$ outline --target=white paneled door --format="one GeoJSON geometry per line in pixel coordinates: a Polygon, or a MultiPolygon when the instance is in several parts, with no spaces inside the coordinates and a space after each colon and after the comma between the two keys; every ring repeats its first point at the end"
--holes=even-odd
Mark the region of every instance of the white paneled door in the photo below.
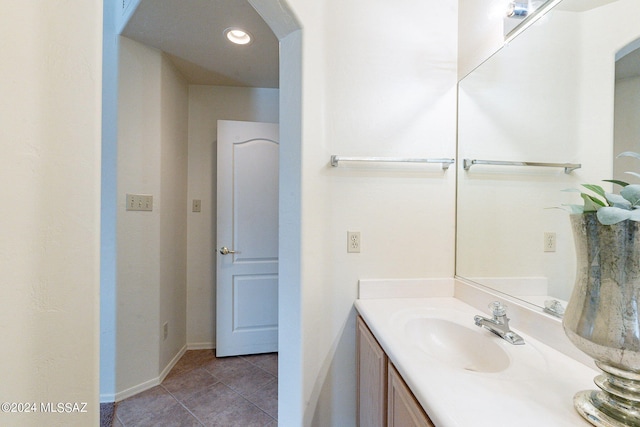
{"type": "Polygon", "coordinates": [[[235,355],[274,352],[278,350],[278,205],[279,133],[277,124],[233,121],[218,121],[217,165],[217,278],[216,353],[218,357],[235,355]]]}

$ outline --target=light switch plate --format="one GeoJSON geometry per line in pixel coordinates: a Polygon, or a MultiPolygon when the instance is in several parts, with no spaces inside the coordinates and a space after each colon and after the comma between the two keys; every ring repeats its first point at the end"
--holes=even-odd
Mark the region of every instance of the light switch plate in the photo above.
{"type": "Polygon", "coordinates": [[[153,195],[135,194],[126,194],[126,211],[152,211],[153,207],[153,195]]]}
{"type": "Polygon", "coordinates": [[[201,212],[201,200],[197,199],[193,199],[192,204],[192,212],[201,212]]]}

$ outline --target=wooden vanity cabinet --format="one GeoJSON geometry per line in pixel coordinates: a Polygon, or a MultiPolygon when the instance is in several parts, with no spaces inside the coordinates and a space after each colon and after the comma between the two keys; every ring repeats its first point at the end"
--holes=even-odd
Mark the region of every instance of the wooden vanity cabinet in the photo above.
{"type": "Polygon", "coordinates": [[[387,426],[387,373],[388,359],[385,353],[361,317],[358,315],[356,333],[357,359],[357,425],[361,427],[382,427],[387,426]]]}
{"type": "Polygon", "coordinates": [[[361,427],[435,427],[424,411],[371,332],[362,318],[358,315],[356,332],[357,356],[357,406],[357,425],[361,427]]]}
{"type": "Polygon", "coordinates": [[[393,365],[389,362],[388,373],[388,427],[435,427],[393,365]]]}

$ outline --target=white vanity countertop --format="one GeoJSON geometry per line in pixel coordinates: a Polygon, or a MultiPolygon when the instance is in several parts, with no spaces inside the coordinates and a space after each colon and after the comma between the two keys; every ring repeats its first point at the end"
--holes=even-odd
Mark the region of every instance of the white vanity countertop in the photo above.
{"type": "MultiPolygon", "coordinates": [[[[596,388],[592,381],[598,372],[524,334],[525,345],[519,346],[512,345],[474,324],[474,315],[488,316],[454,297],[437,298],[389,298],[356,300],[355,306],[391,360],[437,427],[472,427],[549,426],[557,427],[591,426],[573,408],[573,395],[578,391],[596,388]],[[450,320],[486,335],[505,350],[510,360],[509,367],[499,372],[478,372],[450,366],[445,362],[439,361],[418,348],[405,329],[408,319],[425,316],[450,320]]],[[[520,333],[515,325],[511,325],[513,330],[520,333]]]]}

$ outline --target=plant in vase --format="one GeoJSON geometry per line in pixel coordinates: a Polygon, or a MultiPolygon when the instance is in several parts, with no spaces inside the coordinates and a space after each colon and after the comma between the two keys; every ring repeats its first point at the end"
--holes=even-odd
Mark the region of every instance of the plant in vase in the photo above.
{"type": "MultiPolygon", "coordinates": [[[[584,201],[584,205],[568,205],[572,213],[582,213],[595,212],[600,223],[604,225],[610,225],[618,223],[625,220],[640,221],[640,184],[631,184],[618,180],[603,180],[606,182],[617,184],[623,187],[619,194],[610,193],[606,192],[603,188],[597,185],[585,184],[583,186],[597,195],[595,196],[582,192],[581,195],[584,201]]],[[[640,154],[633,152],[623,152],[617,157],[633,157],[640,160],[640,154]]],[[[640,178],[640,174],[635,172],[625,172],[627,173],[640,178]]]]}
{"type": "MultiPolygon", "coordinates": [[[[564,330],[574,345],[594,359],[603,374],[596,377],[594,382],[601,390],[579,392],[574,398],[574,405],[583,417],[596,426],[640,426],[640,185],[614,180],[606,180],[623,187],[619,194],[608,193],[601,186],[585,184],[584,187],[595,194],[581,193],[584,202],[583,206],[571,205],[571,222],[575,242],[577,261],[576,282],[563,319],[564,330]]],[[[640,153],[626,152],[617,156],[640,158],[640,153]]]]}

